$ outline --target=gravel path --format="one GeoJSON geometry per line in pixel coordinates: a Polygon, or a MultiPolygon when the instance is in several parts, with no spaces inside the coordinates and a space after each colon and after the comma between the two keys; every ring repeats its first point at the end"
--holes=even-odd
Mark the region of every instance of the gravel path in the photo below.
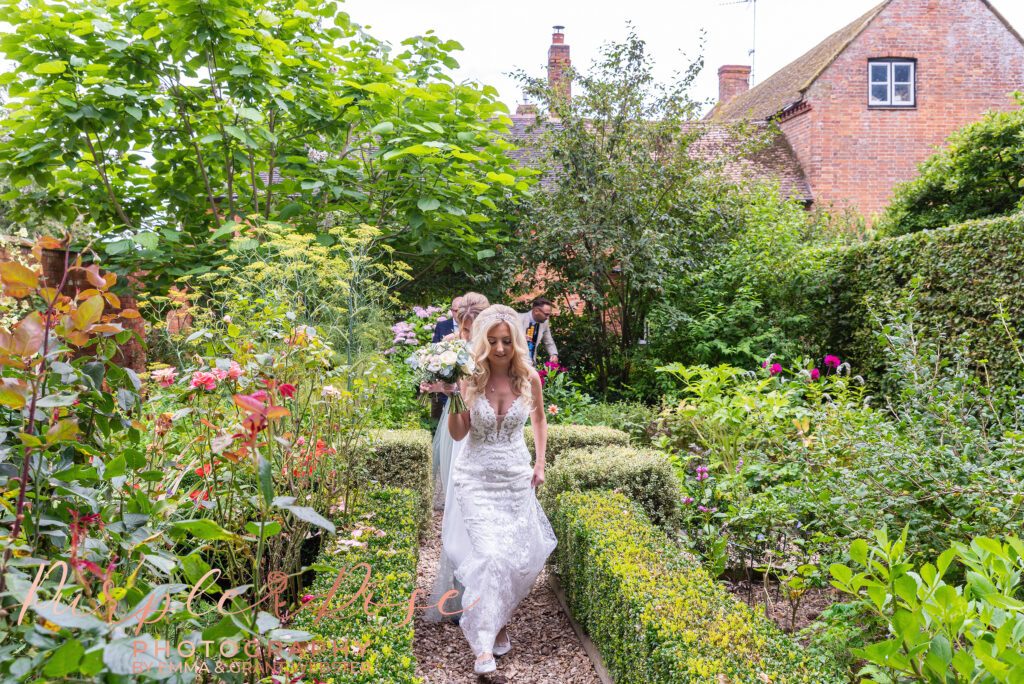
{"type": "MultiPolygon", "coordinates": [[[[415,633],[414,652],[417,659],[417,674],[430,684],[474,682],[489,682],[500,684],[507,682],[569,684],[599,684],[599,678],[549,585],[546,568],[538,578],[532,592],[518,607],[507,628],[512,644],[511,653],[497,658],[497,670],[489,675],[479,676],[473,673],[474,656],[460,628],[452,623],[429,623],[422,620],[422,610],[414,623],[415,633]]],[[[432,531],[421,543],[417,585],[429,595],[438,565],[441,546],[440,534],[443,511],[435,511],[432,531]]]]}

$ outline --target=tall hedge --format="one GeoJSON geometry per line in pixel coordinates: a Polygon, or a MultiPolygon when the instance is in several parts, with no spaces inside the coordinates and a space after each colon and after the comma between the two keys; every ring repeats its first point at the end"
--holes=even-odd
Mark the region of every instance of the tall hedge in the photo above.
{"type": "Polygon", "coordinates": [[[914,276],[922,278],[914,304],[921,315],[920,326],[929,336],[971,334],[971,356],[976,360],[984,359],[993,384],[1008,384],[1024,391],[1024,371],[998,318],[997,298],[1005,298],[1004,310],[1019,329],[1024,329],[1024,214],[980,220],[878,241],[838,250],[832,255],[830,271],[833,310],[824,312],[818,324],[830,327],[831,351],[851,362],[854,372],[879,379],[886,369],[883,349],[877,341],[878,327],[872,322],[869,303],[898,298],[907,291],[914,276]]]}
{"type": "Polygon", "coordinates": [[[371,454],[367,461],[367,476],[370,481],[381,486],[409,489],[418,493],[420,528],[424,532],[428,529],[433,517],[432,508],[433,485],[432,474],[433,457],[432,450],[432,437],[428,431],[418,430],[383,430],[371,446],[371,454]]]}

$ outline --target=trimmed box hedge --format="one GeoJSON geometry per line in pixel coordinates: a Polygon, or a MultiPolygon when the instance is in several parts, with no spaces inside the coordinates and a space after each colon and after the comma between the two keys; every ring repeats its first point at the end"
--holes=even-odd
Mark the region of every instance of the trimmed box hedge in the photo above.
{"type": "Polygon", "coordinates": [[[554,555],[571,612],[594,640],[614,680],[620,684],[653,682],[706,684],[771,682],[775,684],[816,684],[845,682],[846,678],[830,665],[812,662],[799,645],[789,640],[766,616],[735,600],[700,566],[684,557],[663,532],[649,521],[640,506],[619,492],[563,492],[553,522],[558,542],[554,555]]]}
{"type": "Polygon", "coordinates": [[[557,462],[546,470],[545,482],[539,489],[539,498],[548,516],[553,515],[559,494],[566,491],[581,491],[597,489],[618,489],[642,507],[653,522],[673,535],[678,528],[680,515],[680,500],[683,495],[678,478],[671,465],[662,453],[653,450],[616,446],[606,446],[593,449],[573,449],[561,454],[557,462]]]}
{"type": "Polygon", "coordinates": [[[419,496],[420,518],[420,530],[424,531],[429,528],[433,517],[432,506],[433,487],[432,472],[433,465],[432,436],[426,430],[390,430],[382,431],[371,447],[371,454],[367,461],[368,478],[383,487],[403,488],[415,491],[419,496]]]}
{"type": "Polygon", "coordinates": [[[357,504],[354,518],[360,525],[383,531],[382,537],[369,528],[355,539],[366,543],[365,547],[342,545],[339,540],[352,538],[352,530],[342,528],[342,513],[335,514],[333,522],[338,526],[339,536],[326,537],[316,564],[333,567],[339,572],[346,568],[355,569],[345,575],[337,591],[328,601],[338,572],[318,571],[315,580],[305,591],[313,597],[296,617],[291,627],[315,634],[314,647],[304,651],[295,664],[296,674],[336,684],[389,682],[400,683],[422,682],[416,675],[416,662],[413,652],[414,627],[412,619],[401,625],[406,616],[406,607],[416,587],[419,531],[419,494],[413,489],[390,489],[368,492],[357,504]],[[339,610],[359,589],[366,575],[364,570],[353,568],[364,561],[371,569],[367,592],[373,592],[374,605],[397,604],[391,607],[371,608],[377,615],[368,617],[363,607],[363,595],[346,608],[339,610]],[[322,618],[317,615],[326,599],[328,608],[322,618]]]}
{"type": "MultiPolygon", "coordinates": [[[[545,457],[546,465],[554,463],[557,457],[570,449],[593,448],[616,445],[625,446],[629,445],[629,435],[621,430],[603,426],[563,425],[547,425],[547,447],[545,457]]],[[[533,435],[532,426],[527,426],[525,430],[525,438],[529,449],[535,456],[535,445],[533,435]]]]}

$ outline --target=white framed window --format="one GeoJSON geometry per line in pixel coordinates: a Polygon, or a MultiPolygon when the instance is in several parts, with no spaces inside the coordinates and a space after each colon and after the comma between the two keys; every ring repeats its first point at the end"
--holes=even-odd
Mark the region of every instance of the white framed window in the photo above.
{"type": "Polygon", "coordinates": [[[916,103],[916,64],[913,60],[897,59],[873,59],[868,61],[868,106],[887,107],[914,107],[916,103]]]}

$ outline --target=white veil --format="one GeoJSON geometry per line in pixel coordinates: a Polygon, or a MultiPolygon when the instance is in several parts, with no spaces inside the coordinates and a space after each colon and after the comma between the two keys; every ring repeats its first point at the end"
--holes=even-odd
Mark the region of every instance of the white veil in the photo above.
{"type": "Polygon", "coordinates": [[[434,456],[441,487],[435,496],[444,495],[444,511],[442,529],[442,548],[438,570],[428,603],[431,607],[425,612],[424,619],[431,622],[449,620],[458,615],[443,615],[436,605],[448,591],[455,590],[460,594],[447,600],[443,607],[448,614],[462,610],[461,599],[463,586],[454,576],[453,569],[471,550],[472,546],[450,478],[452,468],[467,441],[469,436],[457,442],[452,439],[448,430],[447,402],[434,439],[434,456]]]}

